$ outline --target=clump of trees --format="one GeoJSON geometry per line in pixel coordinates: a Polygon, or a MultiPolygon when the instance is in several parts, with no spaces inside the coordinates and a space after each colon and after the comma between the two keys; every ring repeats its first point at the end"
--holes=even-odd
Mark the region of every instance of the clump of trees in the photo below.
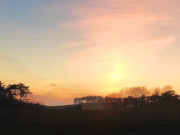
{"type": "Polygon", "coordinates": [[[145,87],[133,87],[122,89],[120,92],[111,94],[105,97],[97,96],[88,96],[79,98],[75,98],[74,101],[75,104],[82,103],[102,103],[108,105],[114,105],[115,109],[117,107],[126,107],[129,105],[133,105],[134,107],[141,106],[149,104],[165,102],[175,102],[180,103],[180,96],[176,94],[174,90],[173,91],[171,86],[166,86],[161,89],[159,88],[154,88],[150,90],[149,90],[145,87]]]}
{"type": "Polygon", "coordinates": [[[74,101],[75,104],[80,103],[103,103],[104,101],[103,97],[99,96],[85,96],[87,97],[75,98],[74,101]]]}
{"type": "Polygon", "coordinates": [[[143,96],[141,95],[147,96],[156,95],[156,94],[160,95],[165,92],[168,91],[173,90],[173,87],[169,85],[163,87],[162,88],[158,87],[157,87],[149,89],[144,86],[130,87],[124,88],[119,91],[120,92],[109,94],[108,97],[124,98],[129,97],[135,97],[137,98],[143,96]]]}
{"type": "Polygon", "coordinates": [[[33,93],[29,90],[29,86],[26,86],[26,85],[22,83],[16,84],[10,84],[7,86],[5,86],[1,81],[0,84],[0,107],[8,107],[19,106],[31,104],[31,105],[33,104],[29,102],[29,98],[32,94],[33,93]]]}

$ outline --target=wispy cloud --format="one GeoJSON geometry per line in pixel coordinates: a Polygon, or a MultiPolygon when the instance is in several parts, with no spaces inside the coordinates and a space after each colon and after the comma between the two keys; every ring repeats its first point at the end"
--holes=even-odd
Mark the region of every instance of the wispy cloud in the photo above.
{"type": "MultiPolygon", "coordinates": [[[[145,41],[148,42],[152,42],[152,40],[159,40],[158,32],[154,32],[158,30],[162,32],[162,29],[156,29],[156,25],[160,24],[164,24],[168,22],[171,24],[173,20],[171,13],[175,11],[172,9],[174,5],[167,1],[159,1],[154,4],[152,0],[147,2],[137,1],[127,0],[129,1],[120,0],[122,1],[112,0],[110,1],[104,0],[100,1],[94,1],[88,2],[86,1],[82,4],[78,4],[75,6],[71,7],[71,9],[76,16],[80,16],[76,20],[71,23],[66,23],[68,29],[76,29],[77,33],[81,33],[89,42],[95,42],[96,44],[110,46],[127,46],[129,45],[134,46],[145,41]],[[169,6],[172,11],[167,12],[169,6]],[[160,6],[159,10],[155,9],[160,6]]],[[[169,35],[167,34],[160,38],[166,39],[169,35]]],[[[174,36],[171,30],[171,39],[174,36]]],[[[164,44],[153,45],[156,46],[160,46],[164,44]]]]}
{"type": "MultiPolygon", "coordinates": [[[[78,34],[82,35],[82,39],[84,36],[84,46],[88,43],[93,44],[93,46],[88,46],[83,49],[77,53],[76,57],[72,58],[74,64],[70,66],[75,70],[75,72],[81,76],[88,76],[84,73],[88,73],[88,75],[95,79],[96,77],[92,77],[96,72],[94,71],[100,71],[100,67],[96,67],[97,63],[112,63],[112,65],[116,62],[121,62],[119,63],[129,65],[135,60],[137,64],[147,59],[156,59],[161,51],[168,46],[173,44],[175,41],[177,36],[174,32],[175,29],[169,30],[174,22],[174,16],[170,16],[177,10],[174,8],[178,2],[175,5],[168,1],[164,1],[160,0],[155,2],[154,0],[149,1],[117,0],[102,0],[100,1],[85,1],[80,4],[73,5],[69,8],[71,13],[78,17],[77,19],[71,22],[64,24],[67,29],[72,29],[76,30],[78,34]],[[81,67],[85,70],[80,71],[81,67]],[[164,25],[164,27],[159,27],[160,25],[164,25]],[[165,33],[166,30],[169,33],[165,33]]],[[[77,42],[76,40],[75,44],[83,44],[83,41],[77,42]]],[[[68,44],[74,44],[74,40],[73,42],[68,44]]]]}

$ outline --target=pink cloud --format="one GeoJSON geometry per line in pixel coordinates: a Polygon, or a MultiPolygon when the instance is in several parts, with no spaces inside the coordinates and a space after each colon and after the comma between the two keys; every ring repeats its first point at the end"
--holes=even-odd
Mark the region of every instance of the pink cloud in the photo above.
{"type": "MultiPolygon", "coordinates": [[[[122,1],[116,0],[102,0],[99,2],[92,1],[88,2],[84,2],[83,4],[76,5],[71,9],[76,16],[79,16],[79,19],[70,23],[65,24],[66,27],[70,29],[76,29],[77,33],[81,33],[86,40],[79,43],[69,43],[70,45],[74,45],[78,44],[82,45],[84,42],[84,45],[90,44],[108,46],[112,48],[113,46],[122,49],[128,46],[139,46],[139,44],[145,43],[144,46],[148,43],[148,47],[151,42],[158,42],[158,44],[154,44],[154,47],[164,46],[168,45],[159,42],[160,40],[170,38],[175,40],[175,35],[164,35],[160,37],[156,34],[154,25],[158,23],[171,22],[171,16],[168,16],[167,12],[162,12],[163,10],[167,10],[168,6],[170,2],[166,1],[159,1],[155,4],[153,0],[147,2],[139,1],[134,2],[131,0],[120,0],[122,1]],[[157,4],[159,8],[160,6],[159,12],[156,8],[157,4]]],[[[170,5],[171,8],[175,5],[170,5]]]]}

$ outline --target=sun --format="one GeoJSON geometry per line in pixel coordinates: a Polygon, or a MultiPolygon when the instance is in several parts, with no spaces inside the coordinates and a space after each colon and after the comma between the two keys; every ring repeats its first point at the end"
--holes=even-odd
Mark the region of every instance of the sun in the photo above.
{"type": "Polygon", "coordinates": [[[118,81],[120,78],[121,77],[119,73],[113,73],[111,76],[114,81],[118,81]]]}
{"type": "Polygon", "coordinates": [[[113,82],[117,82],[123,78],[123,72],[122,65],[119,64],[119,63],[116,63],[112,64],[112,71],[109,75],[109,79],[113,82]]]}

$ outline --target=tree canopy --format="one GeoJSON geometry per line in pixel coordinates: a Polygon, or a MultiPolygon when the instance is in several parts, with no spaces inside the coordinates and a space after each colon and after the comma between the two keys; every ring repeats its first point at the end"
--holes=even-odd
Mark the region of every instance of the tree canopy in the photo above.
{"type": "Polygon", "coordinates": [[[109,95],[105,97],[97,96],[88,96],[79,98],[75,98],[74,101],[75,104],[84,103],[102,103],[108,105],[114,105],[117,107],[118,105],[122,107],[125,107],[129,105],[134,105],[135,107],[150,104],[164,102],[176,102],[180,103],[180,96],[176,94],[176,93],[170,86],[166,86],[161,89],[160,88],[156,88],[152,89],[152,91],[149,90],[145,87],[133,87],[124,89],[118,93],[114,93],[109,95]]]}
{"type": "Polygon", "coordinates": [[[33,93],[29,90],[29,86],[26,86],[26,85],[22,83],[16,84],[10,84],[7,86],[3,85],[2,81],[1,83],[0,81],[0,105],[8,104],[12,104],[16,102],[16,103],[19,102],[28,102],[28,96],[32,94],[33,93]]]}

